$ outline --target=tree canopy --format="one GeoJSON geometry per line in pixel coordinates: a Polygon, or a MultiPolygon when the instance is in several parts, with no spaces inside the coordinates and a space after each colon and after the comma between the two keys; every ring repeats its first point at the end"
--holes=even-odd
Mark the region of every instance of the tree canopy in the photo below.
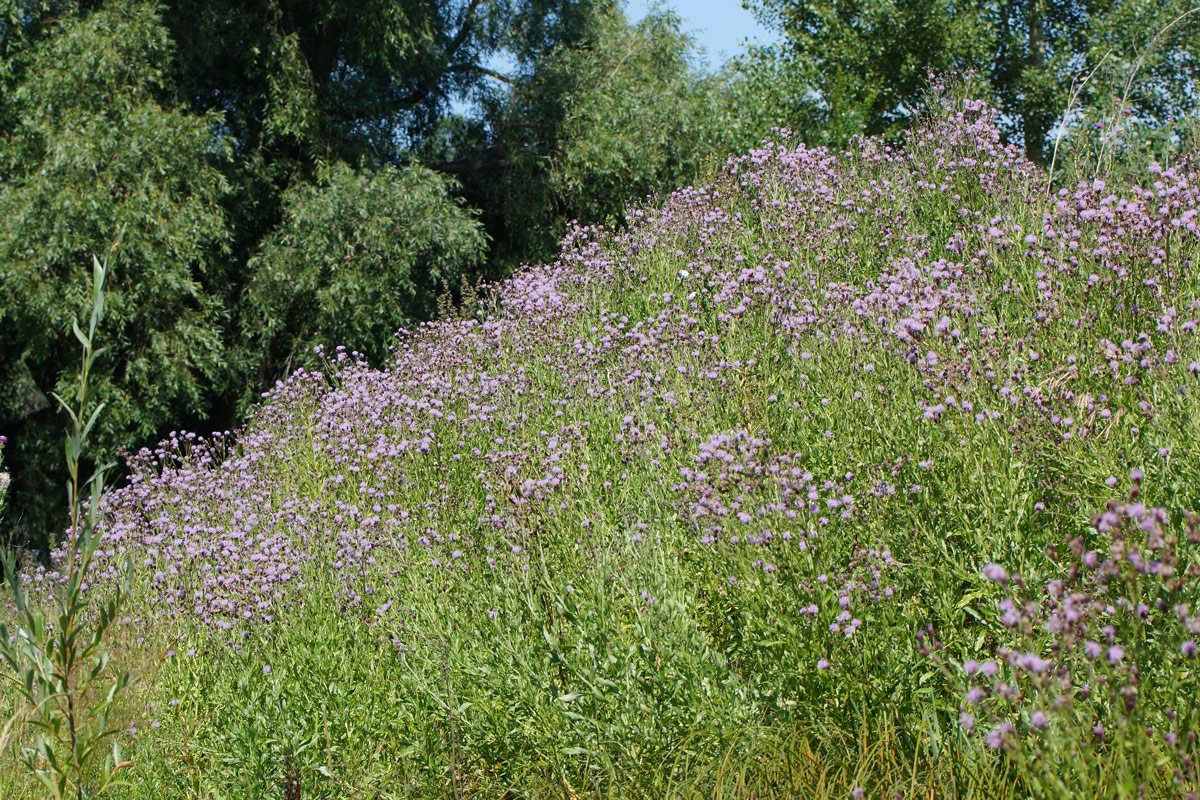
{"type": "Polygon", "coordinates": [[[659,12],[633,27],[615,0],[87,0],[0,0],[0,377],[0,431],[7,435],[14,483],[9,525],[38,548],[59,524],[46,497],[58,478],[59,419],[46,398],[53,392],[68,393],[76,356],[70,323],[88,304],[83,276],[94,254],[111,256],[110,307],[98,338],[108,349],[97,365],[96,392],[109,406],[96,442],[104,459],[121,447],[146,445],[175,428],[221,429],[235,425],[263,390],[294,367],[316,363],[315,345],[347,345],[380,362],[399,326],[432,315],[441,291],[504,273],[514,262],[548,257],[568,219],[595,221],[622,214],[625,201],[690,179],[707,146],[694,105],[702,79],[677,17],[659,12]]]}
{"type": "Polygon", "coordinates": [[[930,72],[974,74],[976,93],[988,95],[1002,111],[1002,126],[1011,139],[1022,142],[1030,159],[1042,163],[1048,161],[1055,124],[1071,122],[1072,108],[1106,108],[1122,103],[1138,121],[1151,127],[1200,111],[1200,15],[1187,0],[745,0],[761,19],[784,34],[783,44],[762,49],[741,64],[749,71],[768,69],[785,76],[791,104],[807,108],[819,136],[830,141],[845,141],[851,134],[892,134],[910,125],[930,72]]]}

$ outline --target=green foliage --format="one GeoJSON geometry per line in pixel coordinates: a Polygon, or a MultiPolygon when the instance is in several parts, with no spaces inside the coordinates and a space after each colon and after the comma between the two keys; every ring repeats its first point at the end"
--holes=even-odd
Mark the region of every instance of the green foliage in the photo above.
{"type": "Polygon", "coordinates": [[[111,346],[93,376],[94,392],[110,406],[95,435],[96,452],[108,458],[120,447],[152,444],[175,427],[233,429],[258,393],[310,358],[315,343],[345,346],[382,359],[397,326],[433,316],[438,290],[501,275],[513,263],[550,254],[568,218],[594,221],[621,214],[628,199],[685,183],[723,147],[702,111],[713,95],[694,70],[678,19],[661,13],[632,28],[612,0],[422,1],[288,3],[181,0],[136,3],[5,0],[0,6],[0,318],[0,430],[9,437],[14,487],[6,537],[41,551],[63,523],[47,489],[61,478],[50,394],[71,392],[71,345],[61,332],[85,304],[72,265],[117,243],[125,269],[115,276],[103,334],[111,346]],[[469,98],[477,104],[467,117],[450,113],[452,98],[469,98]],[[488,67],[499,53],[516,62],[512,76],[488,67]],[[463,183],[435,177],[422,163],[463,183]]]}
{"type": "Polygon", "coordinates": [[[529,3],[429,2],[422,0],[331,0],[281,4],[264,0],[176,0],[164,4],[163,19],[178,52],[173,77],[178,94],[198,107],[224,112],[224,123],[242,153],[259,152],[264,164],[242,163],[244,180],[265,166],[296,162],[310,169],[317,158],[357,163],[364,158],[388,161],[404,154],[409,141],[422,137],[456,91],[478,84],[480,64],[497,46],[498,28],[529,3]]]}
{"type": "Polygon", "coordinates": [[[106,468],[99,468],[81,485],[80,464],[89,436],[105,405],[94,405],[89,390],[90,373],[100,352],[93,346],[104,311],[106,267],[93,259],[92,308],[86,334],[74,321],[71,330],[83,348],[75,409],[59,396],[54,397],[72,417],[66,443],[70,537],[60,552],[64,559],[65,585],[52,588],[52,617],[43,612],[40,598],[28,594],[14,554],[7,550],[1,552],[6,590],[16,615],[12,629],[0,621],[0,660],[6,681],[18,699],[16,711],[0,732],[0,750],[6,749],[9,733],[16,732],[21,745],[21,760],[53,800],[99,796],[117,785],[115,772],[130,765],[122,759],[119,745],[113,743],[110,756],[101,751],[118,732],[109,722],[110,710],[130,681],[128,674],[112,668],[105,642],[129,593],[129,572],[109,596],[98,601],[87,585],[95,580],[90,570],[101,541],[99,518],[106,468]],[[81,486],[89,495],[86,507],[80,493],[81,486]]]}
{"type": "MultiPolygon", "coordinates": [[[[1132,257],[1119,292],[1088,286],[1109,230],[1080,224],[1076,265],[1041,285],[1046,250],[1023,240],[1062,213],[1033,168],[950,168],[944,155],[981,156],[945,128],[913,138],[912,161],[882,157],[875,142],[838,159],[836,172],[821,154],[778,163],[798,187],[726,172],[715,187],[676,200],[659,226],[595,238],[594,261],[529,271],[520,282],[553,298],[560,316],[494,307],[494,319],[429,329],[407,340],[407,360],[383,374],[352,365],[281,393],[239,446],[177,451],[140,476],[156,487],[119,510],[123,545],[150,561],[128,599],[147,652],[166,654],[146,669],[130,752],[127,797],[845,797],[864,786],[868,797],[1100,797],[1167,796],[1197,789],[1194,773],[1175,783],[1163,734],[1177,704],[1196,678],[1173,607],[1197,608],[1196,539],[1178,551],[1193,581],[1170,588],[1123,560],[1120,602],[1061,559],[1077,538],[1104,555],[1118,541],[1086,516],[1126,490],[1115,477],[1145,467],[1145,500],[1177,511],[1200,504],[1195,360],[1200,351],[1186,315],[1155,331],[1160,306],[1190,307],[1200,292],[1195,274],[1173,268],[1196,255],[1194,234],[1171,233],[1170,287],[1150,285],[1150,260],[1132,257]],[[1051,708],[1066,690],[1001,664],[1019,693],[990,694],[977,725],[1017,722],[1022,746],[994,751],[960,726],[966,656],[1000,660],[1006,649],[1041,655],[1083,679],[1138,674],[1139,713],[1116,747],[1093,746],[1085,711],[1120,716],[1107,691],[1072,689],[1079,722],[1038,733],[1027,725],[1031,708],[1051,708]],[[1131,645],[1123,667],[1094,665],[1044,629],[1003,623],[996,604],[1013,596],[1050,611],[1056,578],[1125,613],[1115,634],[1131,645]],[[177,587],[200,587],[214,564],[229,581],[265,561],[243,593],[253,622],[177,600],[177,587]],[[853,316],[854,333],[808,315],[867,294],[900,307],[853,316]],[[923,303],[946,316],[946,332],[927,326],[919,344],[899,346],[895,319],[923,303]],[[1144,324],[1158,362],[1118,359],[1116,348],[1144,324]],[[934,623],[940,664],[921,651],[913,633],[934,623]],[[979,574],[989,561],[1023,575],[1002,587],[979,574]],[[946,241],[981,263],[961,269],[944,259],[946,241]],[[1011,243],[976,222],[1002,216],[1011,243]],[[1139,623],[1137,603],[1172,626],[1139,623]],[[774,274],[785,292],[762,292],[761,276],[774,274]],[[934,401],[949,404],[938,420],[921,415],[934,401]],[[176,585],[165,575],[172,565],[193,575],[176,585]],[[952,294],[972,298],[966,310],[941,302],[952,294]]],[[[15,771],[0,770],[0,792],[22,797],[15,771]]]]}
{"type": "Polygon", "coordinates": [[[866,0],[789,3],[766,0],[753,4],[765,22],[782,30],[786,37],[785,44],[753,49],[730,67],[761,89],[784,94],[786,106],[794,107],[803,116],[790,122],[813,144],[844,143],[855,134],[897,134],[910,124],[931,69],[942,74],[975,66],[989,58],[992,45],[982,4],[976,0],[866,0]]]}
{"type": "Polygon", "coordinates": [[[1086,132],[1074,109],[1132,109],[1138,119],[1155,126],[1169,125],[1200,110],[1200,97],[1194,89],[1200,70],[1200,17],[1186,0],[1123,0],[1116,2],[1061,0],[811,0],[798,3],[781,0],[746,0],[763,21],[784,33],[785,43],[753,51],[732,65],[733,71],[751,76],[788,75],[786,104],[798,108],[792,124],[812,142],[841,144],[856,134],[896,134],[911,122],[928,81],[928,72],[958,72],[973,81],[972,96],[989,96],[1004,113],[1003,124],[1012,139],[1024,142],[1028,157],[1042,164],[1050,161],[1054,127],[1061,124],[1086,132]]]}
{"type": "Polygon", "coordinates": [[[697,68],[695,46],[682,30],[684,21],[676,14],[655,9],[635,25],[612,3],[597,3],[595,9],[574,19],[574,26],[556,42],[529,43],[535,32],[516,28],[512,50],[523,55],[504,90],[488,92],[481,98],[486,125],[475,129],[450,120],[426,144],[427,161],[439,161],[462,177],[467,197],[484,209],[483,217],[495,242],[493,261],[543,260],[552,256],[570,220],[592,223],[621,218],[629,202],[691,182],[714,158],[725,158],[727,138],[709,109],[719,95],[716,84],[697,68]]]}
{"type": "Polygon", "coordinates": [[[701,158],[715,153],[708,137],[700,80],[689,63],[693,46],[681,31],[682,19],[670,13],[656,12],[631,27],[620,11],[601,17],[585,43],[557,48],[540,58],[531,76],[514,91],[497,124],[498,139],[511,164],[502,184],[509,228],[522,231],[542,254],[549,255],[569,219],[594,222],[621,217],[630,200],[688,181],[698,173],[701,158]],[[517,220],[530,215],[537,223],[520,227],[517,220]]]}
{"type": "Polygon", "coordinates": [[[805,66],[793,53],[777,48],[754,45],[735,56],[708,81],[712,89],[707,111],[718,136],[729,153],[740,153],[759,146],[763,140],[773,138],[772,129],[785,127],[803,134],[814,146],[831,141],[826,129],[828,113],[801,88],[812,84],[812,79],[805,76],[805,66]]]}
{"type": "Polygon", "coordinates": [[[264,359],[254,367],[267,371],[275,364],[295,366],[312,364],[314,346],[359,343],[363,352],[376,362],[383,360],[393,334],[402,326],[425,316],[443,282],[458,285],[466,268],[484,254],[485,240],[471,213],[447,194],[449,180],[423,167],[384,167],[372,173],[337,163],[319,169],[316,184],[296,183],[282,195],[284,220],[263,242],[248,264],[250,275],[244,309],[247,344],[238,351],[245,356],[264,359]]]}
{"type": "Polygon", "coordinates": [[[705,115],[706,87],[692,67],[693,45],[681,29],[685,21],[673,13],[651,13],[632,27],[621,17],[607,17],[591,51],[569,50],[557,54],[539,70],[539,80],[560,81],[569,87],[559,97],[564,112],[548,175],[549,185],[558,202],[574,216],[589,222],[623,214],[627,203],[666,188],[673,188],[698,174],[703,158],[726,155],[711,140],[720,135],[705,115]]]}
{"type": "Polygon", "coordinates": [[[222,322],[228,311],[206,285],[217,279],[228,234],[220,201],[228,185],[211,163],[224,145],[214,130],[217,118],[162,106],[157,98],[173,52],[153,6],[138,3],[107,8],[85,16],[64,16],[33,46],[12,56],[9,64],[18,74],[14,90],[4,96],[5,114],[17,120],[0,142],[0,336],[0,424],[11,437],[17,527],[23,528],[34,546],[43,546],[48,529],[63,525],[45,498],[48,480],[58,483],[57,422],[46,396],[53,391],[74,398],[73,339],[62,334],[89,302],[75,265],[114,242],[126,267],[114,279],[102,333],[110,345],[93,376],[92,392],[111,407],[96,431],[96,451],[110,458],[119,445],[150,438],[183,416],[203,413],[226,373],[222,322]]]}
{"type": "Polygon", "coordinates": [[[46,488],[61,477],[50,392],[70,392],[68,322],[85,305],[70,265],[117,242],[126,268],[115,279],[104,335],[113,345],[94,376],[96,393],[111,405],[94,438],[98,454],[153,443],[172,428],[233,429],[258,393],[309,359],[315,343],[347,346],[380,360],[399,324],[433,316],[438,290],[503,276],[514,263],[549,258],[570,221],[621,221],[627,202],[697,180],[728,154],[756,145],[775,126],[792,126],[808,143],[840,146],[860,132],[899,136],[928,89],[927,69],[964,72],[974,94],[998,101],[1010,139],[1026,138],[1031,157],[1052,164],[1056,181],[1115,171],[1120,164],[1151,157],[1167,162],[1194,136],[1200,15],[1181,0],[1101,3],[1048,0],[876,0],[751,3],[767,22],[784,31],[784,44],[750,50],[714,76],[702,72],[679,17],[659,10],[632,26],[616,0],[394,1],[293,3],[178,0],[162,3],[5,0],[0,5],[0,429],[11,440],[12,508],[5,536],[44,552],[51,531],[63,526],[46,488]],[[451,101],[466,99],[475,105],[455,114],[451,101]]]}

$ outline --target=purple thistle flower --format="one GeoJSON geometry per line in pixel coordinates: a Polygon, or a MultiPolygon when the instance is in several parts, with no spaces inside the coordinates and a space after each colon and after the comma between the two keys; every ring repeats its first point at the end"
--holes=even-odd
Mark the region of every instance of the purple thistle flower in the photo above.
{"type": "Polygon", "coordinates": [[[1029,672],[1040,675],[1045,673],[1051,667],[1051,662],[1032,653],[1027,653],[1021,655],[1018,659],[1018,665],[1029,672]]]}
{"type": "Polygon", "coordinates": [[[1007,572],[1004,568],[997,564],[989,563],[982,568],[982,573],[985,578],[994,582],[1004,584],[1008,582],[1009,577],[1007,572]]]}
{"type": "Polygon", "coordinates": [[[1009,723],[1005,722],[998,725],[988,732],[985,738],[988,747],[997,750],[1002,748],[1010,743],[1010,738],[1014,731],[1013,726],[1009,723]]]}

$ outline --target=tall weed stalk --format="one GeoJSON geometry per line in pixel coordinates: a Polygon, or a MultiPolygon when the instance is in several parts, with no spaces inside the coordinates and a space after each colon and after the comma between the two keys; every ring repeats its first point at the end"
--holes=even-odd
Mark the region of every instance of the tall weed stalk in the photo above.
{"type": "Polygon", "coordinates": [[[0,519],[2,519],[5,508],[5,499],[10,482],[10,477],[8,473],[3,471],[3,458],[2,460],[4,446],[7,442],[6,437],[0,435],[0,519]]]}
{"type": "Polygon", "coordinates": [[[90,411],[89,376],[102,350],[94,347],[97,327],[103,315],[107,265],[93,258],[93,305],[86,333],[74,321],[73,330],[83,349],[75,406],[54,395],[71,419],[65,450],[69,475],[68,486],[71,525],[65,547],[65,583],[57,587],[48,611],[26,592],[14,552],[2,552],[4,579],[15,614],[13,629],[0,622],[0,654],[21,706],[0,732],[0,748],[14,731],[25,730],[29,737],[21,745],[21,761],[54,799],[97,797],[117,785],[116,774],[130,763],[122,760],[118,743],[105,752],[117,730],[109,724],[110,709],[131,680],[126,672],[112,667],[105,643],[128,592],[128,570],[115,591],[103,599],[89,595],[87,577],[100,540],[99,514],[107,466],[97,466],[85,482],[81,476],[81,463],[89,436],[104,406],[100,404],[90,411]]]}

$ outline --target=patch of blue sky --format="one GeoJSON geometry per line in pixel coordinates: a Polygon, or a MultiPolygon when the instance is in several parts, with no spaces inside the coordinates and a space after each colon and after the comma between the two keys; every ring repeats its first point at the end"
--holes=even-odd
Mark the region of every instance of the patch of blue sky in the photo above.
{"type": "Polygon", "coordinates": [[[779,33],[763,26],[753,13],[742,6],[740,0],[668,0],[664,2],[649,2],[645,0],[628,0],[625,11],[632,21],[638,21],[656,7],[673,11],[684,20],[683,29],[703,51],[709,69],[717,69],[748,44],[769,44],[778,41],[779,33]]]}

